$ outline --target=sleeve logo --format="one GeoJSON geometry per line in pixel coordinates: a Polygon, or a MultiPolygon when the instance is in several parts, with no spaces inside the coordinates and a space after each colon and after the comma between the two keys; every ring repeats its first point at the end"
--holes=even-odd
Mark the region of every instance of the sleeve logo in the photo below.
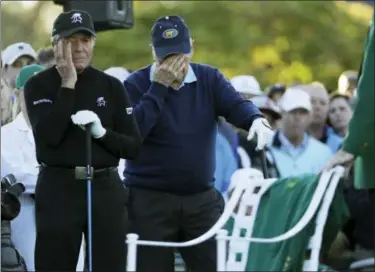
{"type": "Polygon", "coordinates": [[[133,111],[133,108],[131,107],[127,108],[126,109],[126,113],[129,115],[131,115],[133,111]]]}

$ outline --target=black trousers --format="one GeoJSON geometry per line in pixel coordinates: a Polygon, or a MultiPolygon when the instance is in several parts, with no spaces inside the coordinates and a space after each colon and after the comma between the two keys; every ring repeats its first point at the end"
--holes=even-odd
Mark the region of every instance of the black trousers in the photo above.
{"type": "MultiPolygon", "coordinates": [[[[87,238],[87,182],[83,180],[76,180],[72,172],[54,168],[44,168],[39,174],[36,187],[36,228],[35,265],[36,271],[76,271],[82,237],[83,232],[87,238]]],[[[92,180],[92,263],[94,272],[105,272],[109,271],[124,272],[126,264],[126,252],[125,235],[128,227],[126,205],[127,201],[125,189],[121,180],[117,173],[113,172],[105,176],[92,180]]]]}
{"type": "MultiPolygon", "coordinates": [[[[215,189],[211,189],[205,192],[194,195],[184,196],[180,196],[158,191],[136,188],[129,188],[129,206],[130,232],[137,233],[142,240],[166,241],[187,241],[198,237],[211,228],[217,221],[223,212],[224,206],[224,201],[220,193],[215,189]]],[[[142,246],[138,248],[137,265],[137,272],[174,272],[174,249],[161,247],[148,247],[142,246]]],[[[186,264],[189,271],[216,272],[216,240],[213,238],[205,242],[194,247],[179,248],[180,253],[186,264]]]]}

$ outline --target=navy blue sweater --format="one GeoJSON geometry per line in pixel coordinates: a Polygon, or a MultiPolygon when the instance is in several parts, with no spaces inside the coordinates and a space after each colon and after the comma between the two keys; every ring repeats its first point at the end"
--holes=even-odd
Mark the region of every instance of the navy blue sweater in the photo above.
{"type": "Polygon", "coordinates": [[[131,74],[124,83],[132,104],[141,135],[144,141],[137,159],[127,161],[125,172],[125,185],[130,186],[160,190],[177,194],[192,194],[202,192],[214,186],[215,155],[215,145],[218,117],[223,116],[229,122],[238,127],[248,131],[254,119],[261,117],[259,110],[248,100],[244,99],[232,86],[217,69],[206,65],[190,63],[197,79],[195,82],[187,83],[177,91],[150,80],[150,66],[141,69],[131,74]]]}

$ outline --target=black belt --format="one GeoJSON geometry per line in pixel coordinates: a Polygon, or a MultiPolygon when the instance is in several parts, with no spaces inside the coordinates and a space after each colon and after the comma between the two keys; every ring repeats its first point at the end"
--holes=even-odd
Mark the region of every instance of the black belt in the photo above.
{"type": "MultiPolygon", "coordinates": [[[[60,170],[66,172],[70,172],[75,175],[76,180],[77,179],[86,179],[87,177],[87,168],[85,167],[80,166],[72,167],[50,166],[43,164],[39,167],[42,169],[51,169],[60,170]]],[[[97,168],[95,168],[91,167],[91,170],[89,174],[91,178],[97,177],[96,178],[108,176],[112,173],[116,172],[118,171],[117,167],[97,168]]]]}

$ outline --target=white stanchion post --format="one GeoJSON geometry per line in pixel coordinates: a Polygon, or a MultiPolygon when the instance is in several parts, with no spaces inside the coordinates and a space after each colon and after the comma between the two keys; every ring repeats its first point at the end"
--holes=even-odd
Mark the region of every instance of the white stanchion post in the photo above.
{"type": "Polygon", "coordinates": [[[227,253],[227,242],[225,238],[227,237],[228,233],[228,231],[224,229],[222,229],[218,231],[216,236],[217,244],[217,271],[222,272],[226,271],[227,253]]]}
{"type": "Polygon", "coordinates": [[[128,244],[127,257],[127,266],[126,271],[129,272],[134,272],[136,271],[137,255],[137,242],[139,238],[139,235],[131,233],[129,234],[127,234],[127,239],[126,243],[128,244]]]}

